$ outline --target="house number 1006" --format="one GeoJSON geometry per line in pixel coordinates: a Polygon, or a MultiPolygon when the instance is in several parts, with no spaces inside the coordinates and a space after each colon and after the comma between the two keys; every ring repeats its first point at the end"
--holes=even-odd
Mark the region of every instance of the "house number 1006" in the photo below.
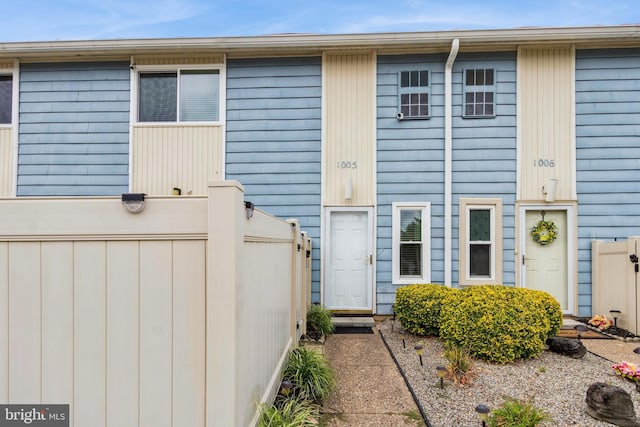
{"type": "Polygon", "coordinates": [[[555,161],[552,159],[534,159],[533,162],[533,166],[536,167],[552,167],[552,169],[555,165],[555,161]]]}
{"type": "Polygon", "coordinates": [[[356,169],[357,167],[357,161],[338,161],[336,162],[338,170],[339,169],[356,169]]]}

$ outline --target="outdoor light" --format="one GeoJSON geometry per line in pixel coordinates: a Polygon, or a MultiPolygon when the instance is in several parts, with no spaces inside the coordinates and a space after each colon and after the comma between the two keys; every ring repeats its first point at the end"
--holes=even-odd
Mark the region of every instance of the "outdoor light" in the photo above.
{"type": "Polygon", "coordinates": [[[246,214],[246,218],[249,219],[253,217],[255,207],[254,203],[253,203],[249,201],[245,201],[246,214]]]}
{"type": "Polygon", "coordinates": [[[125,193],[121,195],[122,204],[130,213],[139,213],[144,209],[145,205],[145,193],[125,193]]]}
{"type": "Polygon", "coordinates": [[[579,324],[574,326],[574,328],[577,332],[579,342],[580,341],[582,337],[582,334],[588,330],[586,326],[582,324],[579,324]]]}
{"type": "Polygon", "coordinates": [[[443,389],[444,387],[444,378],[446,374],[446,368],[443,366],[437,366],[436,369],[438,375],[440,380],[440,388],[443,389]]]}
{"type": "Polygon", "coordinates": [[[614,309],[609,311],[612,316],[614,320],[614,327],[618,328],[617,327],[617,318],[620,316],[621,312],[620,310],[614,309]]]}
{"type": "Polygon", "coordinates": [[[406,348],[405,337],[405,331],[402,327],[399,331],[399,335],[400,335],[402,340],[403,348],[406,348]]]}
{"type": "Polygon", "coordinates": [[[486,427],[486,422],[488,419],[489,414],[490,410],[486,405],[480,404],[475,409],[476,413],[477,413],[480,420],[481,420],[482,424],[483,427],[486,427]]]}
{"type": "Polygon", "coordinates": [[[291,381],[285,380],[281,383],[280,389],[280,393],[281,395],[286,397],[290,394],[293,387],[293,383],[291,381]]]}
{"type": "Polygon", "coordinates": [[[633,352],[639,355],[640,355],[640,347],[638,347],[634,349],[633,352]]]}
{"type": "Polygon", "coordinates": [[[178,196],[179,196],[183,193],[182,192],[181,188],[175,187],[173,189],[173,195],[178,196]]]}
{"type": "Polygon", "coordinates": [[[422,343],[417,343],[414,348],[419,358],[420,364],[422,366],[423,366],[423,362],[422,357],[424,347],[422,343]]]}

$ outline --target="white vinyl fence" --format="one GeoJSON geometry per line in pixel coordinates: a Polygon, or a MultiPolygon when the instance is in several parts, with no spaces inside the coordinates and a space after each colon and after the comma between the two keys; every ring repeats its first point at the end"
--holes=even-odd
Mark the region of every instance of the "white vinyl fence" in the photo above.
{"type": "Polygon", "coordinates": [[[277,389],[283,361],[304,330],[310,283],[306,250],[311,244],[294,221],[282,221],[256,209],[252,218],[247,218],[242,187],[236,181],[211,183],[207,197],[148,198],[141,214],[127,213],[118,198],[34,199],[0,199],[0,403],[41,404],[70,404],[71,426],[180,426],[249,426],[256,421],[258,402],[271,400],[277,389]]]}

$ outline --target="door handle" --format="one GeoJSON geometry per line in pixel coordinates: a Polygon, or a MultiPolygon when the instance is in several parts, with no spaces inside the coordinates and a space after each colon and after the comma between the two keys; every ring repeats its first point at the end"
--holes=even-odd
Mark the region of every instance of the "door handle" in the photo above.
{"type": "Polygon", "coordinates": [[[525,265],[525,256],[523,253],[522,258],[522,265],[525,265]]]}
{"type": "Polygon", "coordinates": [[[373,263],[372,255],[371,253],[368,257],[369,264],[372,265],[373,263]]]}

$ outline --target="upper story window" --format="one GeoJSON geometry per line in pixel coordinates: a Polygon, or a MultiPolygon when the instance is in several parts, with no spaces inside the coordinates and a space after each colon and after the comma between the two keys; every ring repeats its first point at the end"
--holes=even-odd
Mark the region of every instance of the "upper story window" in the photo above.
{"type": "Polygon", "coordinates": [[[426,202],[414,203],[399,203],[392,204],[392,242],[393,252],[392,259],[393,283],[400,284],[429,283],[430,279],[430,267],[429,263],[430,251],[430,204],[426,202]]]}
{"type": "Polygon", "coordinates": [[[11,75],[0,75],[0,124],[10,124],[12,121],[12,105],[13,79],[11,75]]]}
{"type": "Polygon", "coordinates": [[[400,82],[399,89],[399,110],[403,118],[429,118],[430,114],[429,101],[430,103],[430,80],[429,71],[425,70],[413,70],[409,71],[401,71],[399,75],[400,82]]]}
{"type": "Polygon", "coordinates": [[[464,106],[463,113],[464,117],[485,118],[495,117],[495,69],[468,69],[464,71],[464,106]]]}
{"type": "Polygon", "coordinates": [[[140,72],[139,76],[138,103],[138,122],[215,122],[219,120],[220,90],[220,70],[177,70],[170,72],[140,72]]]}

